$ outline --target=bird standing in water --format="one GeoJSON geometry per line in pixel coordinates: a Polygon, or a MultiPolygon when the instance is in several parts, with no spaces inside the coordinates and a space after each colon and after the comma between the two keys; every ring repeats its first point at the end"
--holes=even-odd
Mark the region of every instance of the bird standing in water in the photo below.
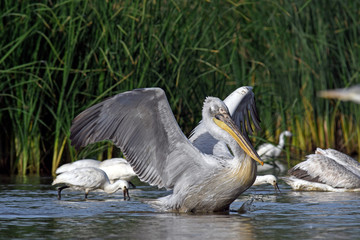
{"type": "MultiPolygon", "coordinates": [[[[202,121],[208,131],[215,139],[226,142],[234,156],[221,157],[203,153],[190,142],[182,132],[175,119],[163,90],[159,88],[148,88],[129,91],[116,95],[85,110],[74,119],[71,129],[71,136],[72,144],[79,148],[92,143],[108,139],[121,149],[140,180],[159,187],[173,190],[171,195],[157,199],[152,203],[163,210],[186,212],[207,212],[228,211],[230,205],[238,196],[252,185],[256,177],[257,161],[262,164],[261,160],[248,139],[247,135],[236,126],[229,113],[227,106],[220,99],[213,97],[207,97],[204,102],[202,113],[202,121]]],[[[257,116],[251,115],[254,120],[257,116]]]]}
{"type": "Polygon", "coordinates": [[[84,167],[82,168],[78,168],[68,171],[62,173],[56,177],[52,184],[53,185],[64,185],[58,188],[58,199],[61,200],[61,191],[66,188],[72,188],[70,189],[85,191],[85,199],[87,199],[88,193],[95,190],[100,189],[110,194],[115,192],[120,189],[122,189],[124,196],[124,200],[130,199],[129,192],[128,194],[129,185],[127,181],[123,180],[118,180],[111,184],[106,174],[103,170],[97,168],[91,167],[84,167]]]}

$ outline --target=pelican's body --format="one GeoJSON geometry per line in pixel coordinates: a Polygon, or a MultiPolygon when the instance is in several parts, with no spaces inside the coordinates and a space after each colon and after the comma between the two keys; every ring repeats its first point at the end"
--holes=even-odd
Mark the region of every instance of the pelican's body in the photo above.
{"type": "Polygon", "coordinates": [[[78,168],[89,167],[99,167],[99,166],[101,162],[97,160],[91,159],[80,159],[82,160],[78,160],[71,163],[67,163],[62,165],[56,169],[56,174],[58,174],[78,168]]]}
{"type": "Polygon", "coordinates": [[[326,90],[321,91],[319,92],[319,96],[325,98],[333,98],[338,99],[344,101],[352,101],[356,103],[360,104],[360,85],[356,85],[351,87],[342,89],[326,90]]]}
{"type": "Polygon", "coordinates": [[[140,179],[152,185],[174,190],[171,195],[161,198],[152,202],[162,210],[188,212],[204,212],[227,211],[230,205],[238,196],[252,185],[256,177],[256,164],[252,157],[257,161],[262,162],[245,135],[237,129],[228,112],[226,105],[218,98],[209,97],[205,100],[202,113],[204,123],[210,134],[216,139],[226,142],[235,156],[227,157],[220,157],[204,153],[192,145],[180,129],[173,115],[163,90],[158,88],[150,88],[146,89],[139,89],[119,94],[87,109],[76,117],[71,128],[71,136],[72,142],[77,148],[88,144],[107,139],[112,140],[124,153],[128,161],[140,179]]]}
{"type": "Polygon", "coordinates": [[[126,194],[129,197],[128,191],[129,185],[127,181],[122,180],[118,180],[111,184],[106,174],[103,170],[97,168],[91,167],[85,167],[73,169],[69,171],[64,172],[57,176],[51,185],[63,184],[64,186],[58,188],[58,199],[61,200],[61,191],[66,188],[72,188],[70,189],[85,191],[85,200],[89,192],[95,190],[100,189],[110,194],[115,192],[120,189],[122,189],[124,194],[124,199],[126,198],[126,194]]]}
{"type": "Polygon", "coordinates": [[[278,186],[276,177],[273,175],[264,175],[262,176],[257,176],[255,181],[253,185],[255,186],[259,185],[268,184],[272,185],[274,187],[275,191],[279,190],[280,191],[278,186]]]}
{"type": "Polygon", "coordinates": [[[279,144],[276,146],[270,143],[266,143],[259,146],[257,150],[258,155],[265,161],[267,160],[274,159],[274,164],[265,163],[263,167],[258,170],[259,172],[261,171],[265,171],[275,168],[273,167],[278,167],[280,170],[282,172],[286,170],[286,167],[279,161],[275,159],[280,155],[285,145],[285,137],[290,137],[292,136],[291,132],[287,131],[284,131],[280,134],[279,139],[279,144]]]}
{"type": "Polygon", "coordinates": [[[115,182],[117,180],[121,179],[130,182],[136,175],[129,163],[124,159],[122,158],[111,158],[113,159],[108,159],[101,162],[99,166],[99,168],[106,172],[107,175],[111,183],[115,182]]]}
{"type": "Polygon", "coordinates": [[[325,150],[318,148],[315,153],[307,156],[307,160],[298,164],[289,170],[290,177],[283,178],[292,188],[296,190],[319,191],[356,191],[360,190],[360,163],[348,156],[338,151],[331,149],[325,150]]]}

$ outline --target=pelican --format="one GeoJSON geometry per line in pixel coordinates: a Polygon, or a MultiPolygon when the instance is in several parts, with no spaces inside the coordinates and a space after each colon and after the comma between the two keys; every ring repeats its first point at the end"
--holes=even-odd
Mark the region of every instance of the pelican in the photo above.
{"type": "Polygon", "coordinates": [[[319,96],[325,98],[334,98],[345,101],[352,101],[356,103],[360,104],[360,85],[356,85],[351,87],[342,89],[327,90],[319,91],[319,96]]]}
{"type": "Polygon", "coordinates": [[[278,186],[276,177],[273,175],[264,175],[262,176],[257,176],[255,182],[253,184],[255,187],[256,185],[271,184],[274,188],[276,193],[278,190],[280,193],[280,190],[278,186]]]}
{"type": "MultiPolygon", "coordinates": [[[[248,86],[244,86],[239,88],[232,92],[229,96],[224,99],[224,102],[228,108],[231,116],[234,121],[239,128],[243,127],[243,132],[246,124],[250,132],[254,131],[252,130],[248,116],[247,111],[250,111],[252,115],[250,116],[257,116],[252,119],[256,129],[260,129],[258,118],[255,105],[254,94],[252,91],[252,87],[248,86]]],[[[205,125],[201,120],[198,125],[191,133],[189,139],[193,144],[195,146],[201,151],[208,154],[213,154],[217,156],[224,157],[230,157],[232,156],[225,142],[215,139],[208,131],[205,125]]],[[[255,181],[253,185],[271,184],[274,187],[275,191],[280,190],[278,186],[276,177],[272,175],[265,175],[263,176],[257,176],[255,181]]],[[[286,132],[281,133],[279,146],[281,147],[279,154],[284,145],[284,135],[288,136],[288,135],[292,136],[290,132],[286,131],[286,132]]],[[[272,167],[270,164],[264,164],[264,166],[268,165],[272,167]]]]}
{"type": "Polygon", "coordinates": [[[164,211],[193,212],[207,212],[228,211],[230,205],[238,196],[252,185],[255,180],[257,166],[255,161],[262,162],[249,140],[245,132],[240,131],[231,118],[227,107],[220,99],[213,97],[207,97],[204,102],[202,113],[202,120],[209,133],[216,139],[223,141],[230,147],[234,156],[228,157],[220,157],[204,153],[194,146],[185,136],[178,125],[172,112],[164,91],[159,88],[138,89],[118,94],[85,110],[74,119],[70,130],[72,143],[77,148],[106,139],[113,141],[115,145],[121,149],[140,180],[159,187],[173,190],[170,195],[158,199],[152,203],[164,211]]]}
{"type": "Polygon", "coordinates": [[[111,158],[113,159],[108,159],[101,162],[99,166],[99,168],[106,172],[107,175],[111,183],[115,182],[117,180],[121,179],[129,182],[129,184],[133,186],[135,189],[135,187],[131,182],[131,181],[136,175],[129,163],[124,159],[122,158],[111,158]]]}
{"type": "Polygon", "coordinates": [[[129,200],[130,198],[128,191],[129,185],[127,181],[122,180],[118,180],[111,184],[105,172],[99,168],[89,167],[85,167],[81,168],[78,168],[68,171],[62,173],[56,177],[52,184],[53,185],[57,185],[59,184],[64,185],[58,188],[58,199],[61,200],[61,191],[66,188],[70,188],[76,190],[80,190],[85,191],[85,199],[87,199],[88,193],[95,190],[100,189],[110,194],[115,192],[120,189],[123,189],[124,199],[125,201],[127,196],[129,200]]]}
{"type": "MultiPolygon", "coordinates": [[[[264,160],[276,159],[280,155],[285,144],[285,137],[291,137],[292,133],[289,131],[284,131],[280,134],[279,139],[279,144],[276,146],[270,143],[266,143],[259,146],[257,150],[258,155],[264,160]]],[[[260,169],[257,170],[260,171],[265,171],[274,168],[274,164],[277,168],[278,167],[282,173],[284,170],[285,172],[286,168],[280,161],[276,160],[275,160],[273,165],[265,163],[264,166],[260,169]]]]}
{"type": "Polygon", "coordinates": [[[56,174],[58,174],[78,168],[87,167],[97,167],[99,166],[101,162],[97,160],[91,159],[80,159],[82,160],[78,160],[71,163],[67,163],[62,165],[56,169],[56,174]]]}
{"type": "Polygon", "coordinates": [[[348,156],[340,152],[333,149],[328,149],[324,150],[318,147],[314,154],[308,155],[307,160],[298,164],[288,171],[290,176],[281,178],[295,190],[318,191],[332,191],[336,192],[353,191],[360,191],[360,163],[348,156]]]}

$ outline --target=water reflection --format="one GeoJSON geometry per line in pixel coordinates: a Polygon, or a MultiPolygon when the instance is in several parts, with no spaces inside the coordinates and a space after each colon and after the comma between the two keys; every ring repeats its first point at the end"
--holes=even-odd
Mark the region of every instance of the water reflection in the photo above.
{"type": "Polygon", "coordinates": [[[65,192],[66,198],[58,202],[56,189],[51,186],[51,178],[27,178],[24,182],[17,178],[1,180],[0,189],[0,239],[23,238],[44,238],[48,239],[75,238],[90,238],[111,239],[115,238],[142,239],[202,239],[206,238],[229,239],[300,239],[319,238],[340,239],[349,238],[356,239],[360,234],[360,201],[359,192],[334,193],[320,192],[294,192],[286,185],[280,182],[281,194],[276,194],[271,186],[255,186],[251,188],[231,205],[231,209],[237,210],[246,201],[254,199],[246,213],[242,214],[235,212],[228,214],[209,214],[205,215],[191,214],[158,213],[142,200],[157,198],[169,193],[150,186],[141,186],[131,191],[131,201],[123,201],[121,193],[109,195],[99,192],[89,195],[90,199],[85,201],[81,192],[65,192]]]}

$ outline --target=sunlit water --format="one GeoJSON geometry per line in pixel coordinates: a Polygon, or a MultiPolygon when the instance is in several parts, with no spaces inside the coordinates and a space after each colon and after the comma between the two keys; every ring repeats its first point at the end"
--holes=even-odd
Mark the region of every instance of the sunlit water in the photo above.
{"type": "Polygon", "coordinates": [[[90,193],[86,202],[82,192],[63,191],[62,201],[57,200],[57,191],[51,184],[52,179],[35,177],[19,178],[1,177],[0,192],[0,239],[76,239],[80,238],[95,239],[310,239],[314,238],[325,239],[360,239],[360,193],[294,192],[281,180],[279,186],[282,192],[277,195],[271,185],[261,186],[254,186],[242,195],[231,205],[231,209],[238,210],[245,201],[255,199],[246,213],[240,214],[235,211],[228,214],[209,214],[205,215],[164,213],[158,212],[141,200],[167,195],[169,192],[148,186],[140,186],[130,191],[131,201],[124,201],[120,192],[110,195],[100,192],[90,193]]]}

